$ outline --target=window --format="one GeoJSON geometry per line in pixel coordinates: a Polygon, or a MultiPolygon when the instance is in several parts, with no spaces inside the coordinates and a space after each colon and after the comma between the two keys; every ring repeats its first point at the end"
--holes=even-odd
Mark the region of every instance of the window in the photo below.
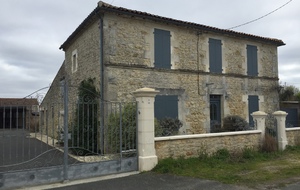
{"type": "Polygon", "coordinates": [[[258,96],[254,95],[249,95],[248,98],[248,105],[249,121],[249,126],[253,127],[254,125],[254,121],[251,115],[254,112],[259,111],[259,100],[258,96]]]}
{"type": "Polygon", "coordinates": [[[214,39],[210,38],[209,41],[209,68],[210,72],[215,73],[222,73],[222,44],[221,40],[214,39]]]}
{"type": "Polygon", "coordinates": [[[171,34],[170,36],[170,31],[163,30],[159,29],[154,29],[154,67],[157,68],[163,68],[170,69],[171,67],[171,45],[170,40],[171,34]]]}
{"type": "Polygon", "coordinates": [[[158,95],[155,97],[154,110],[154,114],[156,119],[162,119],[166,117],[174,118],[178,118],[178,96],[174,95],[158,95]]]}
{"type": "Polygon", "coordinates": [[[256,46],[248,45],[247,46],[247,75],[250,76],[258,76],[258,67],[257,52],[257,48],[256,46]]]}
{"type": "Polygon", "coordinates": [[[72,53],[72,59],[71,57],[72,63],[72,73],[76,72],[78,68],[78,57],[77,50],[74,50],[72,53]]]}

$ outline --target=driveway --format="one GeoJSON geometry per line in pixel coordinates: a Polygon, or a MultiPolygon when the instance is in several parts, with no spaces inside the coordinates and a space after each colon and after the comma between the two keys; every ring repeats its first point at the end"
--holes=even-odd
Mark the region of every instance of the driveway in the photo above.
{"type": "MultiPolygon", "coordinates": [[[[31,136],[29,132],[21,129],[7,130],[2,129],[0,132],[0,172],[29,169],[51,166],[62,165],[63,163],[63,152],[49,145],[53,142],[45,143],[31,136]]],[[[79,161],[69,157],[69,163],[74,163],[79,161]]]]}

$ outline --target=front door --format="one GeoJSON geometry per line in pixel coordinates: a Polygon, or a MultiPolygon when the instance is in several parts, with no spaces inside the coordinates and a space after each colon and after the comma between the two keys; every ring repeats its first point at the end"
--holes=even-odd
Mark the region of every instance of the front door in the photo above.
{"type": "Polygon", "coordinates": [[[220,127],[221,123],[221,96],[219,95],[210,95],[210,117],[211,125],[210,127],[212,132],[213,128],[220,127]]]}

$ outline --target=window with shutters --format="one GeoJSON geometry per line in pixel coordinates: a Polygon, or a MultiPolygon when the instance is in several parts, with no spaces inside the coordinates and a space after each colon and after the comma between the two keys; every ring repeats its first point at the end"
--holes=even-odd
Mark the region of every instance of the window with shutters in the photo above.
{"type": "Polygon", "coordinates": [[[249,121],[249,126],[253,127],[254,125],[254,121],[252,116],[250,115],[254,112],[259,111],[259,97],[256,95],[249,95],[248,98],[248,105],[249,121]]]}
{"type": "Polygon", "coordinates": [[[250,76],[258,76],[258,66],[257,51],[257,47],[252,45],[247,45],[247,75],[250,76]]]}
{"type": "Polygon", "coordinates": [[[170,38],[171,36],[170,31],[163,30],[159,29],[154,29],[154,67],[157,68],[161,68],[170,69],[171,67],[171,45],[170,38]]]}
{"type": "Polygon", "coordinates": [[[154,110],[154,114],[155,118],[159,120],[167,117],[172,118],[178,118],[178,96],[176,95],[158,95],[155,97],[154,110]]]}
{"type": "Polygon", "coordinates": [[[222,73],[222,41],[217,39],[214,39],[210,38],[209,41],[209,71],[212,73],[222,73]]]}

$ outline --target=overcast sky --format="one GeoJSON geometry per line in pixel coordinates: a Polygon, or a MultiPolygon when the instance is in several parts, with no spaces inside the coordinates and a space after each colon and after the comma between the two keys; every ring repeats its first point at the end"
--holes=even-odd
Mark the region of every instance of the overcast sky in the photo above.
{"type": "MultiPolygon", "coordinates": [[[[88,15],[97,5],[98,0],[0,0],[1,4],[0,11],[0,97],[24,97],[39,89],[50,85],[56,74],[64,59],[64,52],[58,48],[76,28],[88,15]]],[[[279,75],[280,81],[284,84],[297,86],[300,89],[300,0],[294,0],[209,0],[124,0],[108,0],[104,2],[114,5],[145,12],[161,16],[227,29],[261,17],[277,9],[276,11],[252,23],[233,29],[237,31],[267,37],[281,39],[287,44],[278,48],[279,56],[279,75]],[[278,8],[287,3],[288,4],[278,10],[278,8]]],[[[45,91],[38,94],[40,96],[44,95],[45,91]]],[[[33,96],[37,96],[36,92],[33,96]]]]}

